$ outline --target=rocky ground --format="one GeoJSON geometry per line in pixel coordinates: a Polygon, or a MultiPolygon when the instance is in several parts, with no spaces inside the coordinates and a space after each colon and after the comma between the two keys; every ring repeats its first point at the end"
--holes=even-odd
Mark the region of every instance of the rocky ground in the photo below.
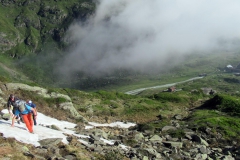
{"type": "MultiPolygon", "coordinates": [[[[216,133],[214,129],[209,127],[204,127],[200,129],[196,129],[192,126],[188,126],[187,117],[180,114],[170,117],[170,124],[163,127],[154,129],[150,127],[138,124],[136,126],[126,129],[122,128],[98,127],[91,129],[85,129],[85,125],[87,124],[89,119],[82,117],[74,108],[71,102],[61,104],[63,110],[67,110],[72,114],[84,120],[78,123],[74,130],[78,134],[87,135],[89,138],[82,138],[72,135],[68,135],[69,144],[63,144],[60,139],[56,138],[52,139],[45,139],[40,141],[41,146],[36,147],[18,142],[12,138],[5,139],[1,134],[0,141],[0,158],[5,160],[16,159],[42,159],[57,160],[66,159],[70,160],[81,159],[93,159],[120,160],[124,159],[139,160],[167,160],[171,159],[182,160],[184,159],[189,160],[195,159],[196,160],[227,160],[240,159],[240,147],[238,141],[224,139],[220,133],[216,133]],[[104,140],[108,140],[112,142],[111,144],[105,142],[104,140]]],[[[45,89],[38,87],[33,87],[23,84],[18,84],[8,83],[1,86],[1,101],[2,108],[6,103],[5,99],[10,92],[18,90],[27,90],[36,92],[42,96],[51,97],[64,97],[68,99],[69,96],[55,93],[48,93],[45,89]]],[[[160,115],[154,123],[162,123],[162,119],[160,115]]],[[[8,119],[10,115],[1,115],[1,119],[8,119]]],[[[189,113],[193,111],[192,109],[189,113]]]]}
{"type": "MultiPolygon", "coordinates": [[[[40,141],[41,146],[36,148],[30,145],[21,144],[13,139],[6,139],[1,136],[1,144],[0,148],[1,152],[0,157],[6,160],[15,155],[15,149],[26,159],[66,159],[70,160],[81,159],[123,159],[140,160],[138,159],[147,160],[166,160],[171,159],[184,160],[182,159],[191,160],[193,159],[198,160],[218,160],[229,160],[240,159],[240,145],[235,141],[229,142],[224,139],[221,134],[213,133],[211,128],[204,128],[201,130],[196,131],[184,125],[184,119],[182,119],[181,115],[177,115],[170,120],[172,125],[166,126],[157,131],[154,131],[148,128],[144,129],[139,125],[126,129],[121,128],[99,127],[91,129],[84,129],[84,123],[79,123],[75,129],[75,133],[89,136],[89,138],[80,138],[72,135],[68,135],[69,144],[67,145],[62,143],[60,138],[45,139],[40,141]],[[111,144],[105,142],[104,140],[108,140],[112,142],[111,144]],[[177,135],[171,134],[173,133],[180,133],[177,135]]],[[[4,115],[0,118],[7,118],[4,115]]],[[[155,123],[161,123],[161,120],[160,120],[155,123]]]]}

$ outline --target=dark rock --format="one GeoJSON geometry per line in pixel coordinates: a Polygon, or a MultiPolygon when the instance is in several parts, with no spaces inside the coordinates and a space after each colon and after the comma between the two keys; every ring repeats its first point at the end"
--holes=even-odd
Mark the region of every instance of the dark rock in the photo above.
{"type": "Polygon", "coordinates": [[[174,130],[178,129],[176,127],[172,126],[164,126],[162,129],[162,131],[174,130]]]}
{"type": "Polygon", "coordinates": [[[64,159],[71,160],[76,160],[76,156],[72,155],[67,155],[63,157],[64,159]]]}
{"type": "Polygon", "coordinates": [[[60,143],[62,140],[62,138],[47,138],[49,139],[45,139],[38,141],[42,146],[56,145],[60,143]]]}

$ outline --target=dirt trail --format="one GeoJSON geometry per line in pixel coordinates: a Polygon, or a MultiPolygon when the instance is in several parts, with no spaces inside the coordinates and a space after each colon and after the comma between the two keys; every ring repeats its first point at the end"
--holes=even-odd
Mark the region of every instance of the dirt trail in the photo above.
{"type": "Polygon", "coordinates": [[[177,84],[184,83],[190,81],[200,79],[204,77],[195,77],[184,81],[178,82],[167,84],[155,86],[151,87],[143,88],[138,89],[126,92],[124,93],[128,94],[135,95],[143,91],[148,89],[163,88],[173,86],[177,84]]]}

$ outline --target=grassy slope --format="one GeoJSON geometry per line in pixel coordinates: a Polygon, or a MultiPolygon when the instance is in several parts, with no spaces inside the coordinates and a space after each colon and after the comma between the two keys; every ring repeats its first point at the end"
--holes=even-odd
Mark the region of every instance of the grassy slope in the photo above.
{"type": "MultiPolygon", "coordinates": [[[[52,86],[57,83],[54,79],[54,75],[48,71],[53,71],[52,65],[55,61],[54,58],[60,57],[62,46],[62,42],[58,38],[64,37],[64,33],[73,20],[79,18],[83,18],[94,11],[94,4],[89,0],[72,0],[50,1],[47,0],[37,1],[17,0],[19,1],[2,1],[0,7],[0,37],[1,41],[0,46],[1,50],[0,55],[2,56],[1,63],[8,67],[13,68],[18,73],[27,75],[31,80],[40,84],[44,84],[46,85],[51,83],[52,86]],[[48,52],[51,55],[46,55],[49,48],[56,48],[56,50],[50,50],[56,53],[52,59],[49,58],[53,55],[48,52]],[[42,56],[38,56],[39,54],[43,54],[42,56]]],[[[21,82],[28,82],[11,74],[6,73],[3,68],[0,71],[8,79],[21,82]]]]}
{"type": "MultiPolygon", "coordinates": [[[[157,78],[153,78],[146,80],[139,80],[138,84],[134,84],[134,85],[127,88],[126,86],[122,87],[116,88],[116,90],[124,91],[131,90],[141,87],[148,87],[182,81],[191,78],[196,77],[200,74],[205,73],[208,75],[202,79],[196,80],[181,84],[176,85],[177,89],[181,88],[187,91],[200,88],[207,87],[212,88],[219,92],[223,92],[227,91],[232,92],[236,92],[238,87],[240,83],[236,83],[240,78],[236,76],[232,73],[225,72],[224,70],[227,65],[230,64],[236,67],[236,66],[240,61],[240,55],[237,53],[230,53],[224,52],[226,53],[219,53],[204,55],[194,55],[190,56],[181,64],[175,67],[166,74],[159,75],[157,78]],[[146,81],[149,83],[144,83],[146,81]]],[[[150,94],[164,90],[161,88],[159,89],[153,89],[145,91],[141,94],[150,94]]]]}

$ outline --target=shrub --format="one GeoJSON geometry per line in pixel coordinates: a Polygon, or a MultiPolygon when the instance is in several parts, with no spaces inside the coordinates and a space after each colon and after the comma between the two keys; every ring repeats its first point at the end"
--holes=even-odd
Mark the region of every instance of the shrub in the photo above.
{"type": "Polygon", "coordinates": [[[169,135],[175,138],[180,138],[185,136],[185,132],[181,129],[177,129],[179,130],[169,130],[168,133],[169,135]]]}
{"type": "Polygon", "coordinates": [[[9,82],[10,80],[11,79],[1,76],[0,77],[0,81],[3,82],[9,82]]]}
{"type": "Polygon", "coordinates": [[[133,147],[138,143],[135,139],[129,139],[125,141],[126,145],[133,147]]]}
{"type": "Polygon", "coordinates": [[[110,92],[99,90],[101,91],[96,92],[98,96],[99,95],[101,98],[106,99],[110,99],[115,100],[116,98],[116,94],[114,92],[110,92]]]}
{"type": "Polygon", "coordinates": [[[60,103],[68,102],[68,100],[64,98],[60,97],[56,98],[45,98],[45,101],[49,104],[62,104],[60,103]]]}
{"type": "Polygon", "coordinates": [[[212,128],[212,132],[218,132],[222,134],[223,136],[224,137],[228,139],[235,139],[239,140],[240,124],[240,118],[235,117],[223,114],[221,112],[214,110],[198,110],[194,112],[193,112],[189,118],[188,117],[188,122],[189,126],[192,126],[189,128],[194,128],[201,131],[205,128],[208,127],[212,128]]]}
{"type": "Polygon", "coordinates": [[[154,127],[148,124],[139,124],[138,127],[138,131],[143,132],[146,130],[152,130],[150,131],[154,130],[154,127]]]}
{"type": "Polygon", "coordinates": [[[182,97],[178,94],[168,93],[158,93],[160,94],[156,94],[154,95],[154,99],[155,99],[159,101],[166,102],[166,101],[178,103],[182,102],[186,102],[188,100],[184,97],[182,97]]]}
{"type": "Polygon", "coordinates": [[[77,109],[79,110],[77,111],[84,112],[86,113],[88,109],[85,107],[81,107],[77,109]]]}
{"type": "Polygon", "coordinates": [[[209,101],[207,104],[221,111],[229,113],[235,115],[240,115],[240,102],[236,97],[227,95],[217,95],[215,96],[210,100],[209,101]]]}
{"type": "Polygon", "coordinates": [[[116,151],[111,151],[105,154],[105,160],[122,160],[124,157],[122,154],[116,151]]]}
{"type": "Polygon", "coordinates": [[[137,105],[134,105],[130,107],[125,107],[124,109],[124,113],[128,115],[132,115],[142,113],[149,113],[151,110],[145,106],[140,104],[135,104],[137,105]]]}

